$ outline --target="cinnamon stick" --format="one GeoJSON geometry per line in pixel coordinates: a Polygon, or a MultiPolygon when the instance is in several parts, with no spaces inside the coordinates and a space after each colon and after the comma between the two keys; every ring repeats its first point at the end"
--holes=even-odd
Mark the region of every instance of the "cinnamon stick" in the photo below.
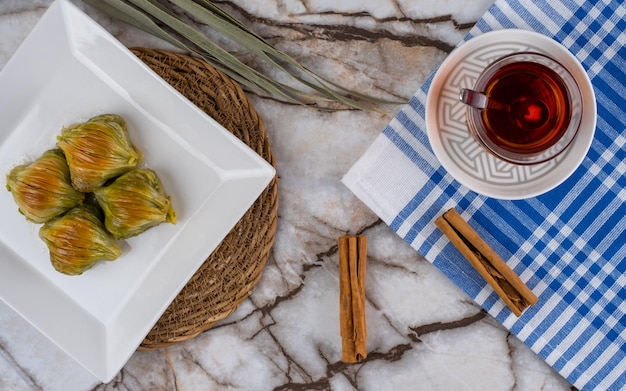
{"type": "Polygon", "coordinates": [[[360,362],[367,357],[366,344],[367,334],[365,316],[365,283],[367,248],[367,237],[347,235],[338,238],[340,297],[340,332],[342,339],[342,361],[348,363],[360,362]]]}
{"type": "Polygon", "coordinates": [[[489,284],[518,318],[527,307],[537,302],[537,297],[493,250],[454,209],[450,209],[434,222],[452,243],[489,284]]]}

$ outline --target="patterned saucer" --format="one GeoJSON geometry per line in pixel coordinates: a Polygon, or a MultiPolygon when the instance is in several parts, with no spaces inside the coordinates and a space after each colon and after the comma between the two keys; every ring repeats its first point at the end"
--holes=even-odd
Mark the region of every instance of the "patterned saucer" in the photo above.
{"type": "Polygon", "coordinates": [[[436,156],[445,169],[459,182],[477,193],[500,199],[522,199],[536,196],[551,190],[567,179],[582,162],[592,142],[596,125],[596,110],[595,95],[590,81],[583,67],[567,49],[552,39],[538,33],[524,30],[508,29],[485,33],[462,44],[447,57],[433,78],[426,102],[426,126],[430,143],[436,156]],[[583,112],[581,125],[575,139],[566,151],[553,160],[540,164],[521,166],[501,161],[484,150],[469,134],[465,119],[466,106],[458,101],[460,88],[471,88],[486,65],[507,54],[521,51],[533,51],[549,55],[567,68],[577,81],[583,97],[583,112]]]}

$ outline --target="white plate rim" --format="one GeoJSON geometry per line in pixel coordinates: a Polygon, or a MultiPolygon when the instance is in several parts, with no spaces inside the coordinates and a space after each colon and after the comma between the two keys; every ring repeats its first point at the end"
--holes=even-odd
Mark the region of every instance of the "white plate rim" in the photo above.
{"type": "MultiPolygon", "coordinates": [[[[39,270],[16,253],[10,243],[0,242],[0,298],[81,365],[103,382],[109,382],[124,365],[163,312],[199,267],[247,210],[275,176],[275,169],[260,156],[185,98],[151,70],[123,45],[76,6],[67,0],[55,0],[0,73],[0,81],[20,76],[18,68],[44,42],[50,46],[41,50],[55,50],[55,43],[42,34],[51,29],[68,41],[58,42],[78,62],[92,60],[80,46],[88,47],[98,40],[108,45],[107,53],[115,52],[109,67],[123,66],[140,76],[136,85],[128,85],[120,94],[136,92],[140,89],[159,92],[154,101],[139,103],[135,109],[140,113],[143,109],[152,122],[164,124],[165,129],[173,129],[172,120],[165,115],[177,110],[187,115],[191,123],[204,127],[201,132],[194,133],[181,127],[180,133],[171,133],[172,141],[180,144],[196,159],[205,163],[200,169],[211,173],[217,184],[195,210],[188,210],[179,221],[180,230],[173,228],[167,247],[158,250],[159,259],[149,263],[143,279],[136,281],[129,294],[125,296],[105,319],[98,318],[60,288],[57,282],[52,282],[39,270]],[[230,166],[225,157],[207,158],[192,141],[186,143],[184,136],[193,136],[192,140],[203,144],[217,143],[233,154],[234,165],[230,166]],[[161,100],[172,106],[160,111],[146,109],[159,104],[161,100]],[[81,336],[71,335],[76,328],[85,330],[81,336]],[[185,254],[174,260],[180,248],[185,248],[185,254]],[[84,328],[75,324],[77,320],[84,323],[84,328]],[[197,232],[203,232],[202,239],[197,239],[197,232]],[[86,32],[79,29],[84,28],[91,34],[77,35],[86,32]]],[[[103,79],[111,90],[120,89],[114,77],[108,74],[96,76],[103,79]]],[[[8,139],[16,134],[0,136],[0,149],[8,139]]],[[[92,72],[104,72],[95,65],[92,72]]],[[[185,208],[185,199],[179,201],[185,208]]]]}

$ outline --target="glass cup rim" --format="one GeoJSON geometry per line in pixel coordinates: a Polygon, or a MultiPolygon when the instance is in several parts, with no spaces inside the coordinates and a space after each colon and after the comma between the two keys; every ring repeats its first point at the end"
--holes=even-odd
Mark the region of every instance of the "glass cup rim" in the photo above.
{"type": "Polygon", "coordinates": [[[481,118],[481,110],[467,105],[466,110],[467,123],[471,135],[488,152],[497,158],[513,164],[524,165],[529,165],[542,163],[552,159],[564,152],[577,135],[582,119],[582,96],[578,84],[567,68],[556,60],[545,54],[527,51],[508,54],[497,59],[488,65],[479,75],[472,89],[483,93],[487,83],[491,78],[502,66],[512,63],[524,61],[531,62],[545,66],[555,71],[565,85],[572,110],[567,130],[556,143],[543,150],[529,153],[521,153],[508,150],[497,145],[485,134],[481,118]]]}

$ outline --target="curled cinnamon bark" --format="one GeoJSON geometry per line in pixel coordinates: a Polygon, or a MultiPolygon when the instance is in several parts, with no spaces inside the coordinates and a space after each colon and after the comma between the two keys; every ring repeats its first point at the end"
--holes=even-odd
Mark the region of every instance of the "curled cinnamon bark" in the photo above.
{"type": "Polygon", "coordinates": [[[508,266],[454,209],[450,209],[434,222],[452,243],[498,294],[513,313],[519,317],[527,307],[537,302],[537,297],[508,266]]]}
{"type": "Polygon", "coordinates": [[[365,314],[365,283],[367,248],[367,236],[353,236],[349,235],[340,237],[338,241],[339,267],[340,293],[340,331],[342,339],[342,362],[353,363],[361,361],[367,356],[366,341],[367,336],[365,314]]]}

